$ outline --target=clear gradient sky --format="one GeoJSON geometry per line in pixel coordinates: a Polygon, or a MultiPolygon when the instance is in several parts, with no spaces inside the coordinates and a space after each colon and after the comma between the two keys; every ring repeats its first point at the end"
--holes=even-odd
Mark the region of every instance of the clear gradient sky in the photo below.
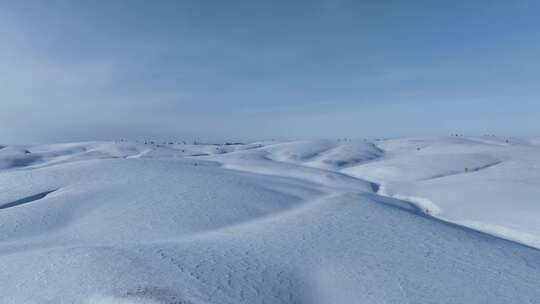
{"type": "Polygon", "coordinates": [[[431,136],[458,132],[471,135],[489,133],[526,136],[540,135],[540,1],[444,1],[324,0],[302,1],[183,1],[107,0],[25,1],[0,0],[0,143],[66,141],[125,138],[136,139],[196,139],[217,141],[280,138],[431,136]]]}

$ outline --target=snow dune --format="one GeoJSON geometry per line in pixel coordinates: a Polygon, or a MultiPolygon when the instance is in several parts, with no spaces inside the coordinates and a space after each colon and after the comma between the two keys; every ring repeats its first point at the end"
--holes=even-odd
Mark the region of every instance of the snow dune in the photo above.
{"type": "Polygon", "coordinates": [[[534,216],[538,214],[538,148],[532,140],[477,138],[402,139],[372,142],[346,142],[329,140],[220,145],[154,144],[99,142],[52,145],[8,146],[0,150],[0,290],[3,303],[91,303],[96,304],[175,303],[536,303],[540,297],[540,250],[511,241],[512,239],[536,247],[540,231],[534,216]],[[425,208],[438,211],[435,218],[425,213],[425,208]]]}

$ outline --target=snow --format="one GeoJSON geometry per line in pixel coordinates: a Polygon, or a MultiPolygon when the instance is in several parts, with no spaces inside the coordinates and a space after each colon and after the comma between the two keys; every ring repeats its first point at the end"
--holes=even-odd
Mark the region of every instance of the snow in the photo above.
{"type": "Polygon", "coordinates": [[[40,160],[40,156],[28,154],[30,153],[22,147],[15,147],[7,146],[9,147],[0,146],[0,169],[6,169],[26,166],[36,162],[40,160]]]}
{"type": "Polygon", "coordinates": [[[540,182],[538,172],[540,146],[532,139],[485,137],[448,137],[395,139],[374,142],[325,140],[280,142],[274,141],[227,145],[168,143],[94,142],[48,145],[4,146],[0,151],[0,291],[3,303],[82,303],[87,304],[188,303],[536,303],[540,298],[540,250],[540,225],[534,216],[539,214],[540,182]]]}
{"type": "Polygon", "coordinates": [[[381,194],[414,202],[426,209],[439,218],[540,248],[540,223],[536,217],[540,212],[538,201],[540,194],[540,147],[524,139],[515,138],[475,137],[469,138],[401,139],[382,142],[380,146],[386,153],[384,158],[366,165],[349,168],[344,171],[351,175],[380,183],[383,190],[381,194]]]}

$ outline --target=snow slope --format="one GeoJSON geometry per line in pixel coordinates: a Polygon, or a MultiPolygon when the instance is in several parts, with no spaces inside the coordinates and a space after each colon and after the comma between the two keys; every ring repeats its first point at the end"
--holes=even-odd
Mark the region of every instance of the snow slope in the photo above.
{"type": "MultiPolygon", "coordinates": [[[[540,250],[448,222],[471,225],[465,221],[508,227],[522,214],[531,213],[531,219],[518,229],[520,235],[527,230],[535,237],[533,214],[537,211],[534,198],[538,184],[533,171],[524,175],[529,167],[538,164],[535,144],[525,140],[515,144],[491,138],[442,138],[438,139],[402,139],[371,143],[334,141],[263,142],[246,145],[169,145],[99,142],[53,145],[7,146],[0,150],[0,303],[176,303],[536,303],[540,298],[540,250]],[[427,215],[413,203],[387,196],[423,198],[439,208],[438,219],[427,215]],[[509,205],[504,194],[521,191],[509,205]],[[460,171],[466,165],[471,172],[460,171]]],[[[494,228],[476,227],[492,233],[494,228]]]]}
{"type": "Polygon", "coordinates": [[[378,182],[381,186],[381,194],[403,199],[417,203],[439,218],[517,241],[540,248],[540,222],[538,218],[540,211],[540,147],[522,139],[516,138],[478,137],[474,138],[448,138],[418,139],[402,139],[380,142],[379,147],[385,151],[385,157],[375,162],[355,167],[347,168],[344,172],[350,175],[378,182]]]}

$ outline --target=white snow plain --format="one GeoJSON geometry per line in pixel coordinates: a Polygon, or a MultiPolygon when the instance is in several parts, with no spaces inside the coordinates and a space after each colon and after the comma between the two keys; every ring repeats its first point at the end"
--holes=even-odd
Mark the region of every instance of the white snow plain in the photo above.
{"type": "Polygon", "coordinates": [[[147,144],[123,142],[95,142],[22,146],[0,145],[0,303],[162,304],[285,303],[332,304],[351,303],[540,303],[540,174],[540,144],[538,139],[503,138],[488,136],[354,141],[323,140],[220,145],[190,144],[147,144]]]}

